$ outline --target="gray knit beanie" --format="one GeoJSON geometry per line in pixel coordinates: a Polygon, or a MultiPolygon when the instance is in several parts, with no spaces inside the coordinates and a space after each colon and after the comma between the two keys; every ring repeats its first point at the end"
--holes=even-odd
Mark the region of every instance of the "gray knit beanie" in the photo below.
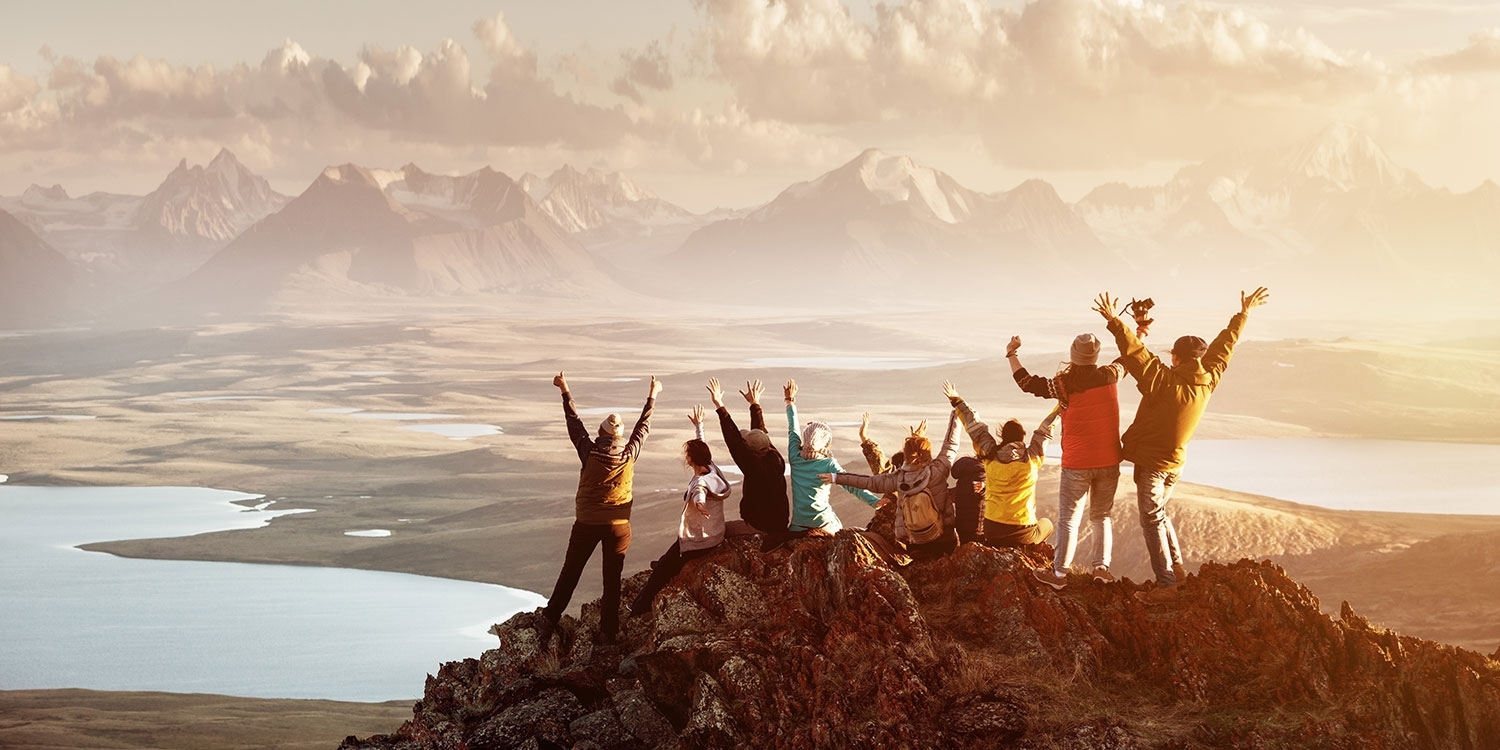
{"type": "Polygon", "coordinates": [[[1079,335],[1074,339],[1070,349],[1070,361],[1072,365],[1087,366],[1093,366],[1097,364],[1100,347],[1098,339],[1092,334],[1085,333],[1079,335]]]}

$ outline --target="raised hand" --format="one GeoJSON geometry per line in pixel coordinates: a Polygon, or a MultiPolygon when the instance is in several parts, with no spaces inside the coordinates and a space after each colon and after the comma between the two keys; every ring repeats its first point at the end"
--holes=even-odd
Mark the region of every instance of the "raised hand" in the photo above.
{"type": "Polygon", "coordinates": [[[650,385],[649,398],[655,399],[660,393],[662,389],[662,383],[653,375],[650,380],[650,385]]]}
{"type": "Polygon", "coordinates": [[[1107,321],[1111,321],[1118,318],[1117,308],[1119,307],[1119,300],[1112,297],[1109,293],[1105,292],[1100,294],[1095,300],[1095,304],[1092,309],[1100,314],[1107,321]]]}
{"type": "Polygon", "coordinates": [[[689,419],[692,424],[696,426],[701,425],[704,419],[704,410],[701,404],[695,404],[692,410],[689,414],[689,419]]]}
{"type": "Polygon", "coordinates": [[[760,397],[764,391],[764,387],[759,379],[746,382],[746,390],[739,392],[749,405],[758,405],[760,397]]]}
{"type": "Polygon", "coordinates": [[[913,436],[925,436],[927,427],[927,422],[924,418],[919,425],[913,428],[910,428],[910,434],[913,436]]]}
{"type": "Polygon", "coordinates": [[[706,387],[710,395],[712,402],[716,409],[724,406],[722,399],[723,393],[719,382],[716,377],[711,377],[706,387]]]}
{"type": "Polygon", "coordinates": [[[1022,342],[1020,336],[1012,336],[1006,347],[1006,356],[1009,357],[1014,356],[1021,346],[1022,342]]]}
{"type": "Polygon", "coordinates": [[[862,419],[859,429],[858,435],[861,443],[868,442],[868,437],[867,432],[870,420],[870,416],[869,412],[863,412],[862,419]]]}
{"type": "Polygon", "coordinates": [[[568,387],[563,373],[561,370],[552,380],[553,385],[557,387],[564,392],[568,392],[568,387]]]}
{"type": "Polygon", "coordinates": [[[1267,288],[1262,286],[1258,288],[1248,296],[1242,291],[1241,295],[1242,301],[1242,313],[1246,314],[1253,309],[1266,304],[1269,300],[1269,292],[1267,288]]]}
{"type": "Polygon", "coordinates": [[[945,395],[950,401],[961,398],[955,386],[949,381],[945,380],[943,383],[943,390],[945,395]]]}
{"type": "Polygon", "coordinates": [[[795,401],[797,390],[797,386],[794,379],[789,379],[784,386],[784,401],[789,404],[795,401]]]}

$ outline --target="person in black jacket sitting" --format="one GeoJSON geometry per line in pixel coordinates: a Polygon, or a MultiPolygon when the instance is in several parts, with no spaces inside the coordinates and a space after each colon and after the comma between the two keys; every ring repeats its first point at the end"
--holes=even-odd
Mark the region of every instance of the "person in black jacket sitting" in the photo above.
{"type": "Polygon", "coordinates": [[[728,524],[727,534],[734,536],[756,533],[779,534],[787,531],[790,517],[790,505],[785,478],[786,462],[769,437],[759,400],[764,388],[759,380],[747,382],[747,389],[739,392],[750,405],[751,428],[743,430],[738,428],[722,400],[723,391],[717,378],[710,378],[707,388],[718,415],[723,435],[731,457],[743,476],[740,509],[741,521],[728,524]]]}

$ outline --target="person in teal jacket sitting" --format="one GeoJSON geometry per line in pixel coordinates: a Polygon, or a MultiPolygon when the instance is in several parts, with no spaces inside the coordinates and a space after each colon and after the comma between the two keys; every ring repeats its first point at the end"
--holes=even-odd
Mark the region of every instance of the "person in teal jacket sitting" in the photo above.
{"type": "MultiPolygon", "coordinates": [[[[772,542],[768,547],[775,546],[789,538],[808,536],[831,536],[841,529],[842,525],[830,502],[831,487],[823,482],[819,474],[839,474],[845,470],[831,454],[832,430],[826,422],[811,421],[800,429],[795,400],[797,388],[794,380],[789,380],[783,389],[789,428],[788,456],[791,469],[792,513],[787,537],[772,542]]],[[[872,506],[879,502],[879,496],[863,489],[845,488],[859,499],[872,506]]]]}

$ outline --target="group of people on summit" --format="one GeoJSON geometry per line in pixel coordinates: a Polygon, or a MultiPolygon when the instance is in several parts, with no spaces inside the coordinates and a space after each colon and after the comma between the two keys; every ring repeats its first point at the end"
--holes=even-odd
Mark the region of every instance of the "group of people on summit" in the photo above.
{"type": "MultiPolygon", "coordinates": [[[[1038,582],[1059,590],[1067,587],[1086,514],[1095,544],[1088,568],[1093,581],[1112,583],[1112,512],[1122,461],[1132,462],[1140,523],[1155,579],[1154,587],[1135,595],[1148,604],[1170,603],[1186,575],[1180,545],[1166,507],[1183,467],[1184,450],[1223,374],[1251,310],[1270,300],[1266,287],[1241,296],[1241,309],[1211,343],[1192,335],[1176,339],[1167,364],[1146,348],[1151,300],[1130,302],[1133,329],[1121,319],[1120,300],[1102,293],[1093,304],[1119,348],[1119,357],[1100,366],[1100,342],[1092,333],[1079,334],[1071,344],[1068,364],[1053,376],[1031,374],[1019,361],[1020,337],[1012,337],[1005,349],[1013,380],[1023,391],[1058,403],[1030,435],[1017,419],[1006,420],[997,432],[979,418],[950,382],[942,384],[951,408],[942,442],[935,453],[924,424],[909,431],[900,451],[887,458],[868,436],[868,413],[858,433],[870,473],[847,472],[832,454],[833,431],[826,421],[799,421],[796,381],[788,380],[783,389],[788,428],[785,456],[771,438],[760,401],[764,388],[757,379],[738,392],[749,403],[750,427],[741,430],[724,404],[722,387],[715,377],[706,384],[729,455],[742,476],[739,521],[726,521],[724,507],[733,492],[705,439],[703,406],[695,405],[689,417],[697,433],[683,447],[684,463],[693,472],[685,491],[676,542],[652,564],[651,576],[629,609],[632,615],[651,610],[654,598],[690,560],[713,552],[729,536],[760,534],[766,551],[799,537],[832,535],[844,528],[829,500],[835,484],[872,506],[894,503],[894,524],[890,536],[860,529],[885,559],[897,565],[942,556],[970,541],[997,547],[1026,547],[1055,537],[1052,565],[1032,571],[1038,582]],[[1036,513],[1036,485],[1046,446],[1059,419],[1063,435],[1057,524],[1036,513]],[[1135,379],[1141,398],[1134,420],[1121,437],[1117,384],[1127,374],[1135,379]],[[957,458],[960,425],[972,440],[974,455],[957,458]]],[[[603,544],[602,638],[613,642],[618,632],[622,569],[629,542],[634,467],[648,433],[660,382],[652,376],[647,401],[628,437],[619,414],[608,414],[592,436],[578,415],[563,372],[552,380],[560,390],[569,435],[581,463],[575,517],[561,572],[543,614],[541,637],[546,642],[567,606],[594,547],[603,544]]]]}

